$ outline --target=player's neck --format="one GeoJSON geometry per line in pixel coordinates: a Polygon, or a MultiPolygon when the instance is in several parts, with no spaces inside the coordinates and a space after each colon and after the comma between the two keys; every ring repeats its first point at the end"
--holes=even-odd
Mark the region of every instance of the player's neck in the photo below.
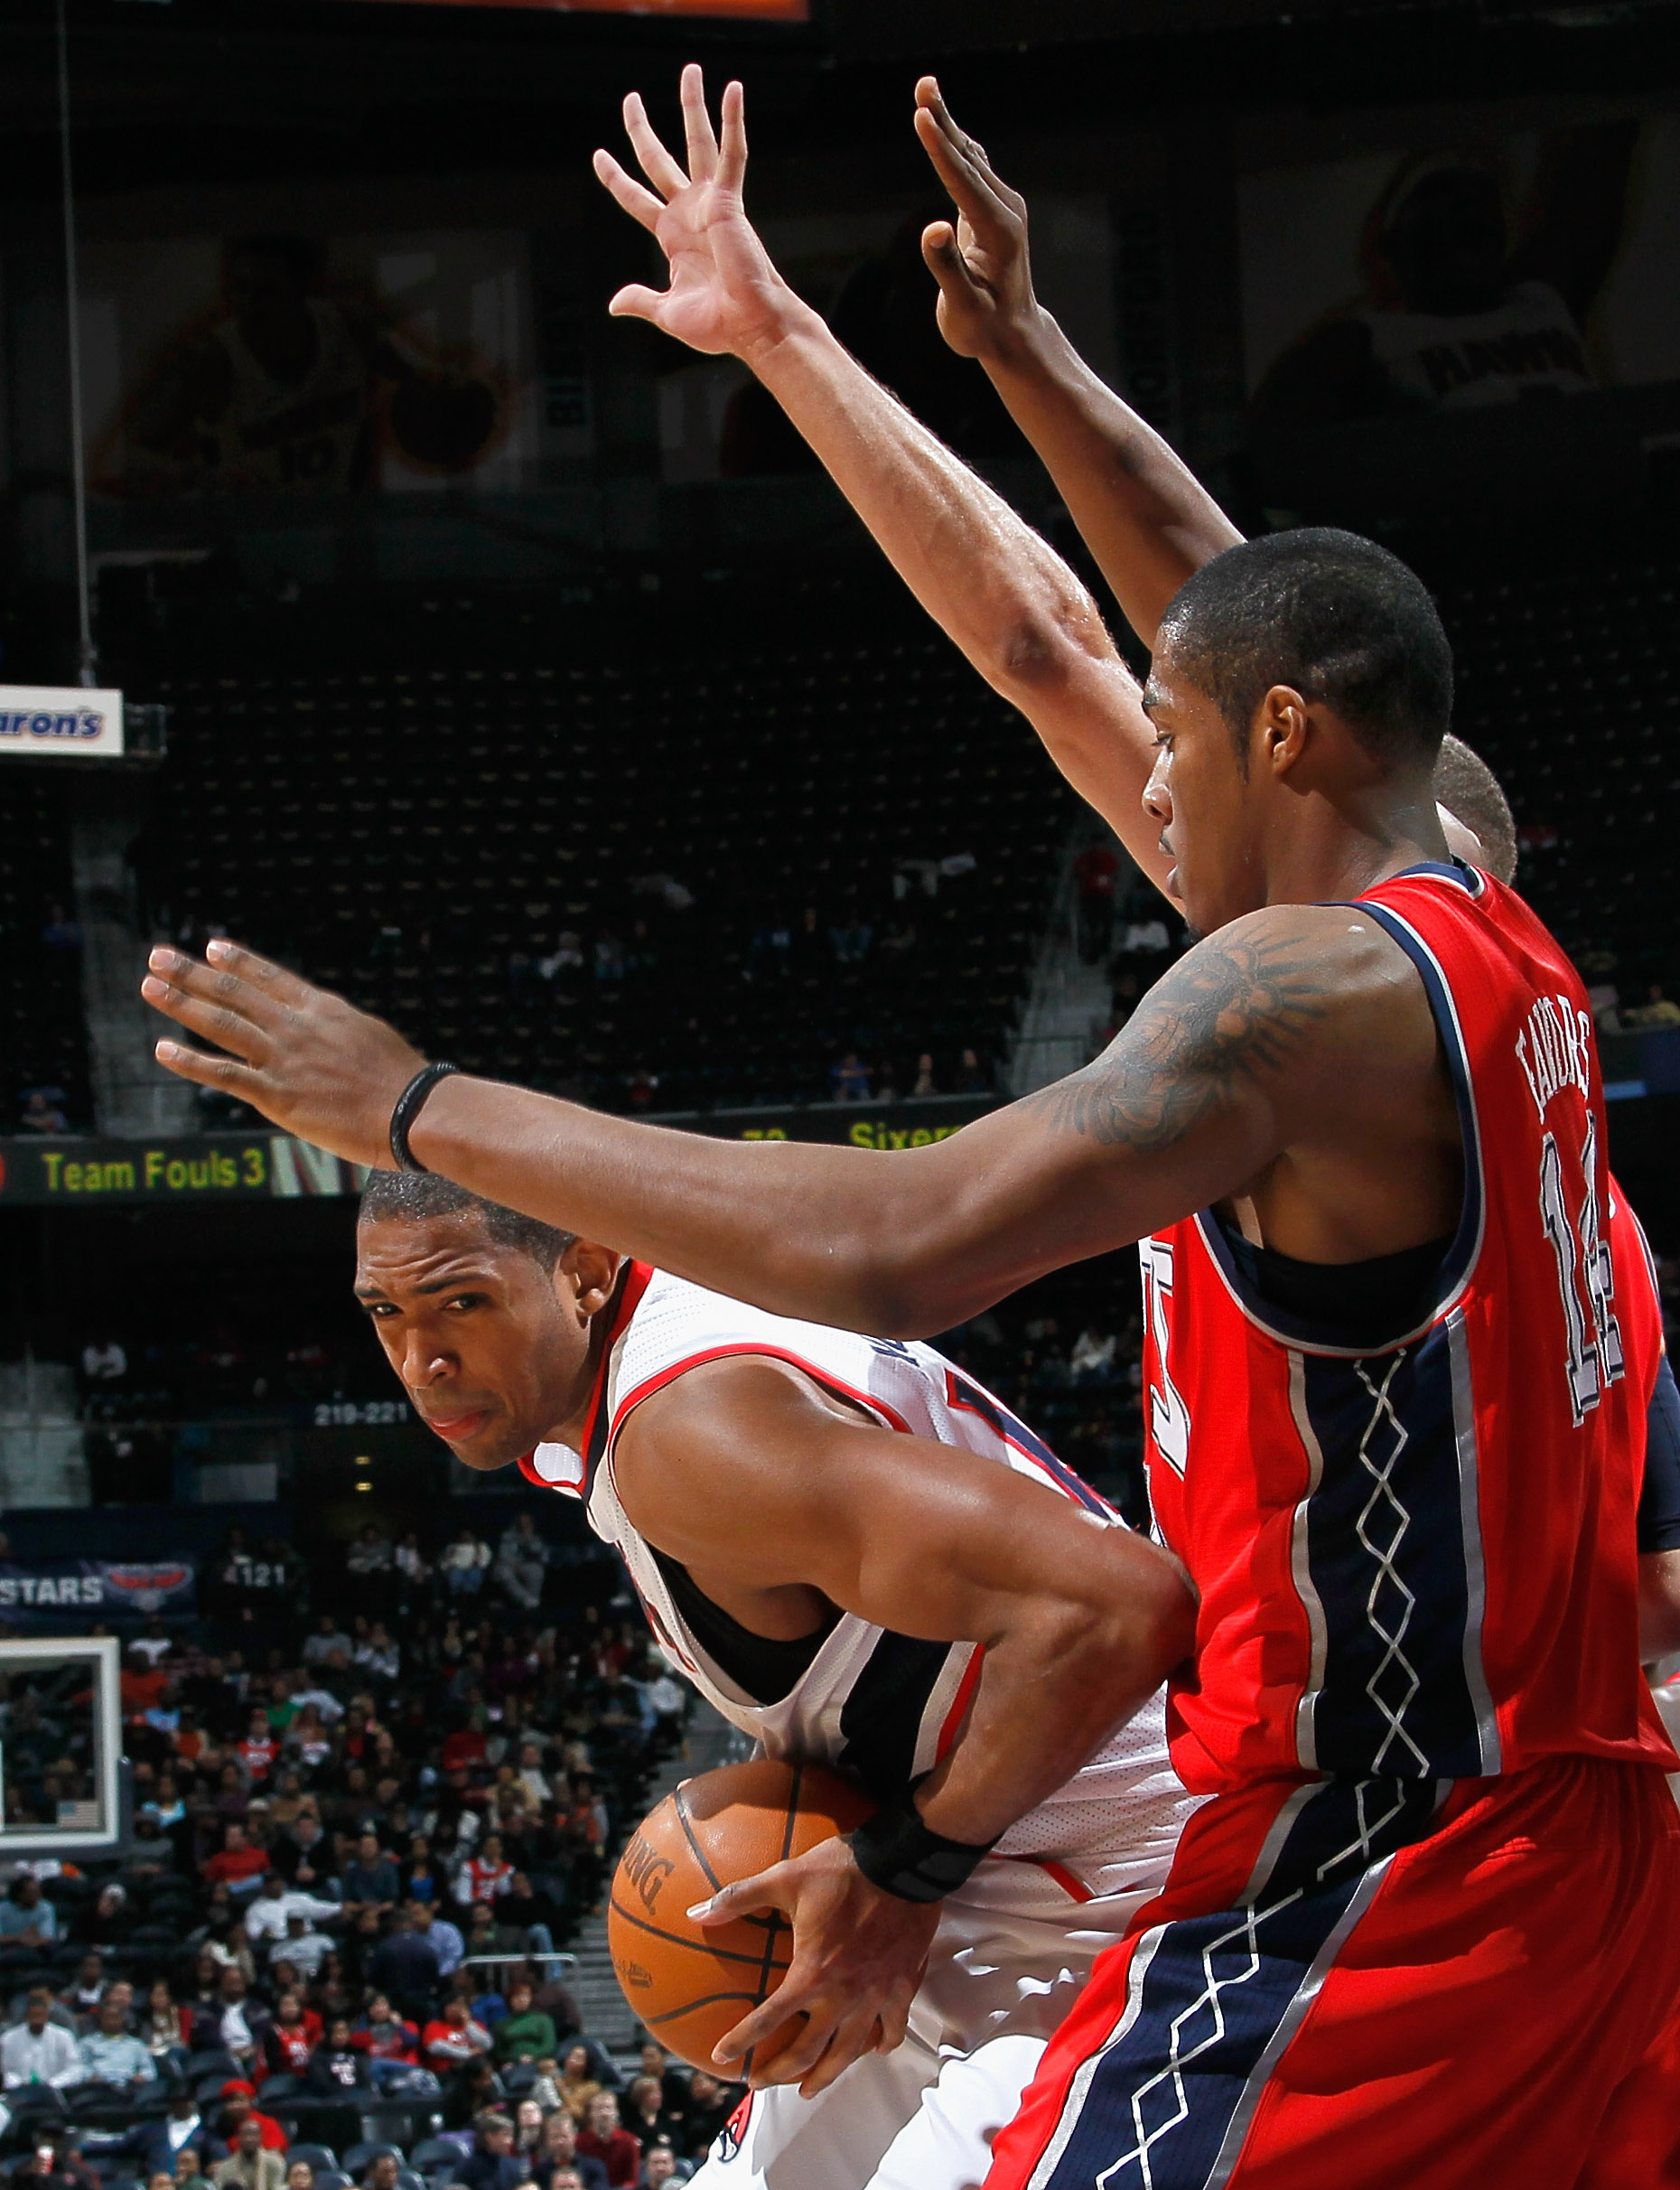
{"type": "Polygon", "coordinates": [[[563,1444],[576,1451],[583,1451],[594,1397],[603,1371],[604,1360],[617,1320],[621,1297],[630,1275],[631,1264],[626,1259],[611,1298],[591,1320],[585,1355],[566,1398],[565,1415],[547,1434],[546,1442],[563,1444]]]}
{"type": "Polygon", "coordinates": [[[1384,797],[1367,794],[1337,800],[1312,795],[1266,851],[1265,860],[1265,903],[1274,904],[1336,902],[1356,897],[1377,883],[1420,863],[1448,860],[1451,856],[1427,783],[1384,797]]]}

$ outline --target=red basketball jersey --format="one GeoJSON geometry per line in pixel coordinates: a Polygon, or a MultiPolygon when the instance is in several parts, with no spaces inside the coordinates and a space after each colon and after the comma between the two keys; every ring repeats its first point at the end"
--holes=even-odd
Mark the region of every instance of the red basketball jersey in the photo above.
{"type": "Polygon", "coordinates": [[[1425,985],[1456,1091],[1466,1164],[1462,1214],[1424,1318],[1373,1351],[1357,1349],[1256,1296],[1211,1210],[1140,1243],[1144,1281],[1146,1459],[1156,1523],[1201,1591],[1195,1671],[1171,1688],[1168,1723],[1175,1767],[1194,1792],[1319,1775],[1448,1779],[1512,1772],[1555,1752],[1675,1764],[1638,1666],[1635,1519],[1647,1412],[1661,1348],[1660,1315],[1630,1214],[1610,1213],[1601,1083],[1591,1015],[1579,978],[1554,939],[1516,894],[1470,869],[1429,864],[1380,884],[1358,901],[1410,957],[1425,985]]]}

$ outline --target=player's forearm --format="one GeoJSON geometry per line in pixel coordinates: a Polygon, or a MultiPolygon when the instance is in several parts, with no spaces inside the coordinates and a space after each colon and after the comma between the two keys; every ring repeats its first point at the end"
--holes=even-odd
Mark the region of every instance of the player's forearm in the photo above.
{"type": "Polygon", "coordinates": [[[1194,1646],[1194,1609],[1187,1586],[1164,1566],[1160,1578],[1125,1605],[1055,1602],[1028,1606],[1010,1631],[988,1646],[968,1726],[946,1763],[920,1790],[917,1802],[926,1824],[942,1836],[971,1846],[994,1839],[1066,1783],[1114,1729],[1135,1714],[1194,1646]]]}
{"type": "Polygon", "coordinates": [[[1164,438],[1134,412],[1084,361],[1050,314],[1041,312],[988,351],[981,361],[1013,417],[1048,469],[1072,518],[1139,638],[1152,647],[1166,604],[1190,575],[1242,537],[1164,438]]]}
{"type": "Polygon", "coordinates": [[[798,1144],[740,1144],[612,1118],[513,1087],[460,1077],[443,1081],[425,1106],[409,1140],[418,1159],[471,1192],[771,1312],[886,1335],[919,1335],[945,1327],[1022,1281],[1015,1272],[1015,1226],[975,1167],[945,1158],[953,1143],[899,1155],[798,1144]]]}
{"type": "Polygon", "coordinates": [[[1078,672],[1083,661],[1113,662],[1115,649],[1094,601],[1071,570],[1012,508],[862,368],[814,314],[796,322],[780,340],[749,360],[762,382],[784,409],[924,608],[996,689],[1031,714],[1032,697],[1047,681],[1078,672]]]}

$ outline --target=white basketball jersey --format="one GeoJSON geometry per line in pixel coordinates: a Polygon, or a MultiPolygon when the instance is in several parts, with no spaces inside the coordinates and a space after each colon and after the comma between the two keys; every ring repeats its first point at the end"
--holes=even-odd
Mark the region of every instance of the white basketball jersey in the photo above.
{"type": "Polygon", "coordinates": [[[1396,392],[1419,402],[1454,409],[1479,407],[1535,394],[1570,394],[1590,390],[1596,384],[1580,332],[1563,296],[1547,282],[1530,280],[1515,284],[1497,304],[1482,311],[1453,315],[1368,309],[1356,315],[1370,332],[1374,360],[1396,392]]]}
{"type": "MultiPolygon", "coordinates": [[[[770,1315],[639,1264],[633,1265],[618,1303],[581,1451],[546,1444],[519,1464],[530,1481],[584,1500],[592,1529],[622,1555],[664,1653],[725,1717],[774,1756],[792,1756],[837,1768],[884,1802],[939,1763],[957,1739],[981,1671],[981,1645],[920,1641],[843,1613],[789,1693],[770,1704],[748,1696],[708,1654],[684,1618],[652,1551],[624,1513],[612,1478],[613,1442],[634,1407],[689,1369],[733,1354],[789,1362],[891,1429],[965,1449],[1025,1474],[1121,1527],[1112,1510],[994,1397],[926,1344],[876,1339],[770,1315]]],[[[1082,1857],[1069,1890],[1115,1892],[1152,1887],[1163,1878],[1184,1820],[1196,1805],[1172,1772],[1165,1742],[1164,1690],[1107,1739],[1073,1780],[1003,1836],[997,1852],[1042,1862],[1082,1857]]]]}

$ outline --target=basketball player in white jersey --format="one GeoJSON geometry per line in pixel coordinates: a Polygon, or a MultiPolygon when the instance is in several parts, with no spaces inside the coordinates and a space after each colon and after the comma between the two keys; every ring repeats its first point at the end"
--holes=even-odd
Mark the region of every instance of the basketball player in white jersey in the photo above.
{"type": "Polygon", "coordinates": [[[724,2042],[737,2066],[757,2040],[801,2008],[811,2022],[738,2112],[699,2178],[720,2190],[958,2190],[985,2175],[989,2148],[1097,1954],[1161,1885],[1191,1802],[1169,1767],[1160,1683],[1192,1642],[1194,1608],[1173,1560],[1129,1529],[994,1398],[925,1344],[880,1341],[767,1315],[490,1205],[429,1175],[375,1173],[361,1204],[356,1289],[415,1409],[465,1464],[484,1469],[518,1462],[532,1483],[583,1501],[594,1531],[621,1553],[666,1658],[768,1754],[834,1765],[883,1805],[861,1832],[714,1900],[713,1920],[779,1905],[795,1914],[795,1962],[781,1989],[724,2042]]]}

